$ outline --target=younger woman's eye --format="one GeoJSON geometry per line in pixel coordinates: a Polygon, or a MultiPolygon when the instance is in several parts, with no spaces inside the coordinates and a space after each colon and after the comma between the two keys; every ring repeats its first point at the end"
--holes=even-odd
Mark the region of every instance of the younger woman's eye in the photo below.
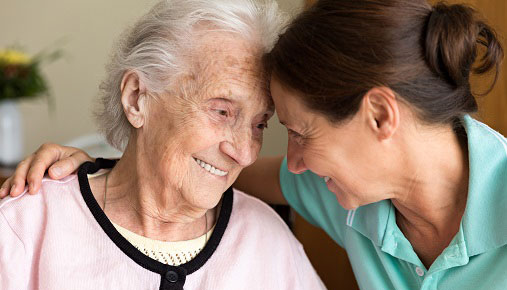
{"type": "Polygon", "coordinates": [[[301,136],[300,134],[296,132],[291,129],[287,129],[289,134],[290,135],[296,137],[301,137],[301,136]]]}
{"type": "Polygon", "coordinates": [[[288,128],[289,138],[294,140],[296,143],[301,144],[303,143],[304,139],[304,137],[298,133],[288,128]]]}

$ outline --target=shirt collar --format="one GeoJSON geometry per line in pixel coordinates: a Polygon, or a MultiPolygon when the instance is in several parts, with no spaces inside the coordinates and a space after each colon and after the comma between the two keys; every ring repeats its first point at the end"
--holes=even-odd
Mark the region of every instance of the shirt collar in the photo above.
{"type": "Polygon", "coordinates": [[[486,125],[473,119],[467,115],[464,119],[465,128],[467,132],[470,170],[469,186],[466,209],[462,220],[463,232],[469,256],[477,255],[491,249],[507,244],[507,228],[504,223],[507,219],[507,140],[503,136],[486,125]]]}
{"type": "MultiPolygon", "coordinates": [[[[507,140],[496,131],[466,115],[463,119],[463,124],[467,133],[469,157],[469,187],[466,207],[458,235],[462,235],[465,242],[468,256],[476,255],[497,247],[507,244],[507,227],[503,225],[507,218],[507,140]]],[[[388,246],[384,244],[390,241],[391,229],[396,228],[394,214],[390,213],[392,204],[388,199],[375,203],[362,206],[354,210],[350,210],[346,220],[346,224],[368,238],[376,245],[380,247],[388,246]]]]}

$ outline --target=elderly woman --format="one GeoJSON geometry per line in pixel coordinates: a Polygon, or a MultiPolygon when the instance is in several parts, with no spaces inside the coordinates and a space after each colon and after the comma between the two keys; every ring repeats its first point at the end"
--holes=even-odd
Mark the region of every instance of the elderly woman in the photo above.
{"type": "Polygon", "coordinates": [[[16,198],[3,199],[0,203],[0,289],[305,289],[319,289],[323,286],[299,244],[280,218],[265,204],[230,188],[241,170],[255,161],[261,146],[263,130],[273,113],[272,101],[268,98],[264,71],[259,64],[261,56],[272,47],[282,22],[274,2],[261,4],[250,1],[167,0],[159,3],[124,34],[108,68],[107,78],[102,85],[102,109],[98,115],[99,123],[110,143],[125,151],[119,162],[100,159],[82,165],[77,174],[58,181],[44,180],[37,196],[22,195],[16,198]]]}
{"type": "MultiPolygon", "coordinates": [[[[321,0],[292,23],[265,59],[272,74],[271,91],[279,118],[289,131],[288,158],[260,160],[243,172],[236,185],[265,200],[287,202],[309,221],[321,227],[340,245],[346,249],[359,285],[363,289],[507,289],[507,139],[469,115],[477,111],[477,103],[469,80],[472,73],[482,74],[491,71],[497,75],[503,53],[495,32],[468,6],[439,4],[432,7],[424,0],[321,0]]],[[[28,175],[32,185],[39,186],[34,181],[58,155],[43,149],[33,161],[33,169],[28,175]]],[[[55,165],[49,173],[54,176],[56,167],[62,169],[60,177],[73,170],[72,162],[84,161],[78,154],[55,165]]],[[[28,168],[25,164],[8,183],[23,188],[28,168]]],[[[76,152],[71,149],[59,148],[55,152],[76,152]]]]}

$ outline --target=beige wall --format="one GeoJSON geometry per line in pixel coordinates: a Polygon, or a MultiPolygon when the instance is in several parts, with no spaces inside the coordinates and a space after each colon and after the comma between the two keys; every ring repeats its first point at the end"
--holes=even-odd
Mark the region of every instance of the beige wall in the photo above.
{"type": "MultiPolygon", "coordinates": [[[[125,26],[149,9],[157,0],[110,0],[106,1],[92,0],[83,1],[71,0],[3,0],[0,11],[0,48],[15,44],[23,47],[25,51],[33,54],[64,38],[63,48],[66,54],[65,58],[47,66],[44,70],[52,88],[55,105],[54,111],[50,112],[44,100],[23,101],[20,105],[24,120],[25,153],[33,152],[42,142],[52,142],[63,143],[79,136],[95,132],[95,126],[91,113],[99,83],[104,73],[104,68],[112,43],[125,26]]],[[[262,155],[281,154],[285,151],[286,142],[286,132],[275,119],[270,122],[266,135],[262,155]]],[[[281,8],[288,12],[295,13],[303,4],[303,0],[279,0],[281,8]]]]}

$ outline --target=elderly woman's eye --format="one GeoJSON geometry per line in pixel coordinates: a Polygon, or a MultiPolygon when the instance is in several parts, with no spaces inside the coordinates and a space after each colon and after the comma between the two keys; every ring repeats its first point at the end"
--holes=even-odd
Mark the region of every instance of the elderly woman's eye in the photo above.
{"type": "Polygon", "coordinates": [[[216,108],[215,112],[220,115],[226,117],[229,115],[227,110],[217,109],[216,108]]]}
{"type": "Polygon", "coordinates": [[[268,128],[268,124],[266,123],[261,123],[257,125],[257,128],[263,130],[268,128]]]}

